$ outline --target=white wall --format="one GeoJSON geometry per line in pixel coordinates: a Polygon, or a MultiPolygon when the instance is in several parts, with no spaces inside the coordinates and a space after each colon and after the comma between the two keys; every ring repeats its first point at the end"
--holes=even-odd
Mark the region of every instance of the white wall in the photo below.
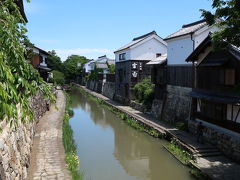
{"type": "MultiPolygon", "coordinates": [[[[227,119],[230,120],[231,120],[232,110],[232,105],[227,105],[227,119]]],[[[233,117],[235,121],[236,116],[238,112],[239,107],[235,106],[233,106],[233,117]]],[[[239,123],[240,123],[240,113],[239,115],[236,122],[239,123]]]]}
{"type": "Polygon", "coordinates": [[[206,27],[208,26],[204,27],[193,34],[192,38],[191,39],[191,35],[188,35],[172,39],[171,39],[167,41],[168,45],[168,64],[171,65],[183,65],[190,64],[185,61],[188,56],[193,52],[193,48],[196,49],[201,43],[209,34],[211,32],[217,31],[219,29],[216,27],[206,27]],[[193,42],[192,40],[193,38],[193,42]]]}
{"type": "Polygon", "coordinates": [[[167,41],[168,45],[167,50],[168,58],[168,64],[171,65],[176,65],[189,64],[184,60],[192,53],[193,49],[193,42],[191,39],[191,35],[189,35],[179,38],[171,39],[167,41]]]}
{"type": "Polygon", "coordinates": [[[91,61],[87,63],[84,65],[85,72],[88,73],[92,70],[91,65],[91,63],[94,61],[91,61]]]}
{"type": "Polygon", "coordinates": [[[43,60],[42,64],[41,62],[40,65],[43,66],[47,66],[46,61],[47,56],[43,54],[40,53],[40,56],[42,56],[43,60]]]}
{"type": "Polygon", "coordinates": [[[158,53],[165,54],[167,53],[167,47],[154,38],[150,39],[144,43],[139,45],[132,49],[131,48],[130,59],[133,60],[151,60],[156,58],[156,54],[158,53]]]}
{"type": "Polygon", "coordinates": [[[210,32],[214,32],[218,30],[220,28],[214,27],[205,27],[207,28],[203,28],[203,29],[198,31],[194,34],[195,48],[197,48],[202,41],[208,36],[210,32]]]}
{"type": "MultiPolygon", "coordinates": [[[[115,54],[115,58],[116,62],[117,62],[121,61],[119,60],[119,55],[123,53],[126,53],[125,58],[126,56],[126,60],[130,60],[130,50],[129,49],[125,49],[127,50],[120,51],[116,53],[115,54]]],[[[124,60],[120,60],[122,61],[124,60]]]]}

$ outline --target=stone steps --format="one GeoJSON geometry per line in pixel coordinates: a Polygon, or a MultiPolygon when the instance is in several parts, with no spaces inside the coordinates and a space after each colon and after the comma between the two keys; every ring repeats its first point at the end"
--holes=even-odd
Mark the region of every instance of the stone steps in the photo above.
{"type": "Polygon", "coordinates": [[[197,158],[198,157],[210,157],[217,156],[221,156],[222,154],[217,148],[213,147],[207,147],[209,148],[205,147],[207,148],[202,147],[202,148],[195,149],[195,150],[193,154],[193,156],[197,158]]]}
{"type": "Polygon", "coordinates": [[[194,154],[194,157],[198,158],[199,157],[207,157],[220,156],[222,155],[222,153],[218,151],[214,152],[208,152],[198,153],[194,154]]]}

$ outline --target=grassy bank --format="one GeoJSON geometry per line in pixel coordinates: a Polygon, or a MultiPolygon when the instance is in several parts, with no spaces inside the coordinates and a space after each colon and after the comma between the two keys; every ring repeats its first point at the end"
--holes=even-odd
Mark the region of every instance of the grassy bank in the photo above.
{"type": "Polygon", "coordinates": [[[66,157],[66,161],[68,168],[71,173],[72,179],[75,180],[81,180],[83,179],[83,175],[84,174],[80,173],[79,166],[79,160],[77,154],[76,146],[73,137],[73,132],[69,123],[70,117],[73,116],[73,112],[70,108],[69,106],[70,104],[70,98],[68,94],[66,93],[65,92],[66,100],[66,104],[64,117],[62,129],[63,131],[63,143],[65,151],[66,157]]]}
{"type": "Polygon", "coordinates": [[[185,165],[189,165],[190,163],[190,161],[194,160],[193,156],[191,156],[188,152],[184,150],[179,146],[175,140],[176,139],[172,139],[170,143],[166,146],[165,147],[168,151],[172,153],[181,163],[185,165]]]}
{"type": "Polygon", "coordinates": [[[174,139],[172,139],[170,143],[166,146],[164,146],[171,154],[183,164],[189,167],[190,169],[189,173],[196,179],[199,180],[210,180],[209,176],[205,174],[195,167],[193,166],[191,162],[193,162],[195,159],[192,155],[179,146],[176,140],[174,139]]]}
{"type": "Polygon", "coordinates": [[[107,103],[103,100],[96,97],[85,91],[84,89],[80,88],[77,87],[83,95],[94,101],[99,104],[103,107],[109,110],[115,114],[125,122],[129,125],[135,129],[139,130],[140,131],[145,132],[154,137],[158,138],[162,137],[160,133],[156,130],[153,128],[149,127],[146,125],[129,116],[129,115],[123,112],[111,105],[107,103]]]}

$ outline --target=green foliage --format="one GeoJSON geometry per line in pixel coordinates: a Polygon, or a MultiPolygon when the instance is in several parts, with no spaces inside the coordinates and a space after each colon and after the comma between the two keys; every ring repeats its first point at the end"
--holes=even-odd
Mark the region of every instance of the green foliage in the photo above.
{"type": "Polygon", "coordinates": [[[188,123],[185,121],[178,121],[177,123],[176,121],[175,127],[180,130],[184,131],[188,131],[188,123]]]}
{"type": "Polygon", "coordinates": [[[80,75],[84,64],[88,62],[89,60],[85,58],[87,57],[76,55],[71,55],[71,57],[70,55],[64,63],[63,62],[64,68],[64,74],[66,78],[67,81],[72,81],[76,80],[77,76],[79,76],[80,75]]]}
{"type": "Polygon", "coordinates": [[[150,107],[154,98],[154,84],[151,83],[151,81],[150,77],[148,77],[146,78],[141,82],[137,83],[134,87],[135,94],[137,101],[144,104],[149,106],[150,104],[150,107]]]}
{"type": "Polygon", "coordinates": [[[201,9],[202,15],[206,20],[209,25],[213,25],[213,24],[220,28],[220,30],[212,34],[213,42],[214,40],[214,45],[216,49],[221,49],[226,48],[226,47],[228,43],[232,44],[238,47],[240,46],[240,40],[239,42],[240,36],[240,1],[238,0],[211,0],[213,1],[212,6],[215,11],[214,13],[201,9]]]}
{"type": "Polygon", "coordinates": [[[66,99],[66,107],[65,112],[62,129],[63,131],[62,138],[63,136],[63,143],[66,155],[66,162],[69,170],[70,170],[72,177],[73,180],[79,180],[83,179],[83,175],[81,172],[80,174],[79,165],[80,162],[77,155],[77,150],[73,137],[73,132],[69,123],[70,117],[72,114],[73,116],[73,112],[70,108],[70,99],[69,95],[65,93],[66,99]]]}
{"type": "Polygon", "coordinates": [[[116,70],[115,64],[111,64],[111,65],[107,62],[109,61],[106,62],[109,69],[109,73],[114,74],[115,74],[115,68],[116,70]]]}
{"type": "Polygon", "coordinates": [[[48,52],[51,56],[47,57],[46,62],[48,66],[50,69],[62,72],[64,72],[64,69],[63,64],[60,57],[58,56],[57,55],[55,51],[56,50],[53,50],[48,52]]]}
{"type": "Polygon", "coordinates": [[[89,75],[87,78],[87,80],[96,81],[99,79],[98,74],[103,71],[102,70],[102,69],[97,68],[97,66],[98,65],[94,64],[94,69],[89,75]]]}
{"type": "Polygon", "coordinates": [[[55,70],[51,72],[53,73],[53,78],[49,80],[52,81],[52,82],[57,84],[60,85],[64,85],[65,81],[65,78],[63,73],[55,70]]]}
{"type": "Polygon", "coordinates": [[[194,159],[193,156],[192,156],[186,151],[181,148],[180,147],[177,143],[175,139],[172,139],[171,143],[167,145],[166,149],[167,148],[174,156],[175,154],[175,157],[179,159],[183,164],[187,165],[191,162],[190,161],[194,159]]]}
{"type": "Polygon", "coordinates": [[[190,173],[195,179],[200,180],[210,180],[211,179],[208,175],[203,173],[203,172],[198,169],[194,168],[193,167],[190,171],[190,173]]]}
{"type": "Polygon", "coordinates": [[[24,122],[27,120],[32,120],[33,116],[31,109],[28,102],[29,98],[34,95],[39,91],[42,92],[45,98],[50,98],[53,103],[54,97],[51,91],[51,87],[46,83],[42,79],[37,71],[27,62],[26,55],[26,48],[23,43],[26,41],[26,37],[25,33],[27,32],[26,28],[24,27],[25,23],[19,23],[24,21],[14,0],[6,0],[4,1],[0,1],[0,68],[0,120],[6,118],[11,125],[17,125],[17,118],[18,114],[16,105],[19,104],[20,111],[22,115],[22,121],[24,122]]]}

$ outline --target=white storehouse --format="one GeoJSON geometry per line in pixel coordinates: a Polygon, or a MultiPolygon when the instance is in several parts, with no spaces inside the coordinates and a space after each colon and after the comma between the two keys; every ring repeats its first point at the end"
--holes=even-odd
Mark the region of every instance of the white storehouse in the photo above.
{"type": "Polygon", "coordinates": [[[89,73],[94,70],[95,65],[98,67],[96,68],[102,69],[104,74],[107,74],[109,72],[109,68],[108,65],[110,65],[115,64],[115,60],[113,59],[108,58],[106,55],[102,56],[98,57],[98,59],[92,60],[88,62],[85,65],[84,63],[83,70],[85,73],[89,73]]]}
{"type": "Polygon", "coordinates": [[[168,58],[168,65],[178,65],[187,64],[186,59],[193,51],[193,50],[197,48],[200,43],[210,34],[208,33],[218,30],[218,28],[216,27],[208,26],[204,20],[199,21],[195,22],[189,24],[183,25],[181,29],[174,33],[168,36],[164,39],[167,42],[168,46],[167,50],[168,58]]]}
{"type": "Polygon", "coordinates": [[[146,34],[135,38],[129,43],[120,48],[115,51],[116,67],[116,100],[128,104],[130,100],[134,98],[133,88],[135,84],[143,80],[145,77],[150,76],[150,67],[146,67],[146,63],[162,55],[167,53],[167,43],[160,37],[159,37],[155,31],[146,34]]]}
{"type": "Polygon", "coordinates": [[[157,55],[161,54],[165,54],[167,51],[167,43],[160,37],[159,37],[155,31],[152,32],[147,34],[133,39],[133,41],[118,49],[114,52],[115,54],[115,56],[116,62],[132,60],[147,60],[147,61],[155,59],[157,55]]]}

